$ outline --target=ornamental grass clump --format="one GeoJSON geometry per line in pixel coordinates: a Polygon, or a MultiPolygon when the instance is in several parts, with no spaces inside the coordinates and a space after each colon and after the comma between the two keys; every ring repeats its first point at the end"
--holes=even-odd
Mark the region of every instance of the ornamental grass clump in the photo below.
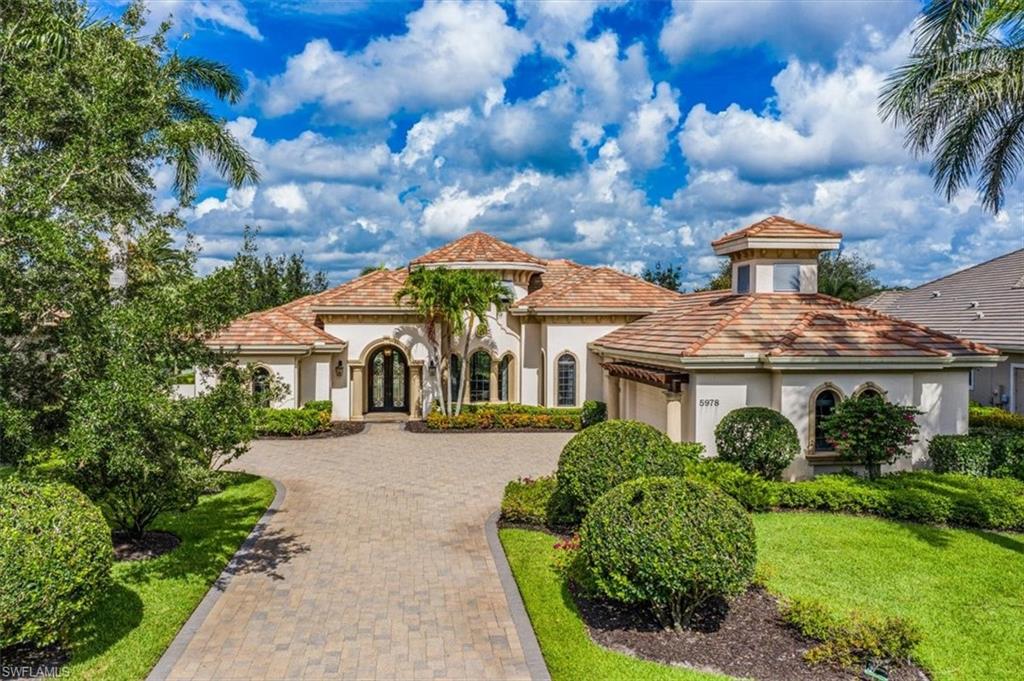
{"type": "Polygon", "coordinates": [[[635,421],[611,420],[590,426],[573,437],[562,450],[557,467],[557,494],[570,522],[579,522],[597,498],[620,483],[643,476],[683,476],[688,464],[696,461],[704,447],[695,443],[675,444],[663,433],[652,426],[635,421]]]}
{"type": "Polygon", "coordinates": [[[916,442],[919,428],[915,417],[923,413],[914,407],[892,403],[876,395],[865,395],[840,401],[832,414],[823,420],[822,425],[826,437],[834,446],[837,454],[844,460],[864,465],[870,479],[879,478],[882,464],[892,464],[899,458],[909,456],[909,448],[916,442]]]}
{"type": "Polygon", "coordinates": [[[793,460],[800,451],[798,436],[794,425],[779,412],[766,407],[743,407],[729,412],[719,423],[715,430],[715,439],[719,458],[739,466],[768,480],[778,479],[783,471],[793,460]]]}
{"type": "Polygon", "coordinates": [[[623,483],[601,497],[591,508],[580,528],[580,562],[589,586],[602,595],[619,603],[648,605],[664,626],[679,629],[686,626],[697,611],[711,599],[736,596],[744,592],[754,576],[756,553],[754,528],[750,517],[734,499],[705,483],[683,478],[654,477],[638,479],[623,483]]]}

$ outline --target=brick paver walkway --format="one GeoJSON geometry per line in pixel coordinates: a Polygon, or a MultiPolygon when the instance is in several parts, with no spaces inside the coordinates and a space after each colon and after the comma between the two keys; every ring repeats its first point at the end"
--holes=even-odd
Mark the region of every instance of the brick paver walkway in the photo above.
{"type": "Polygon", "coordinates": [[[210,679],[447,678],[452,679],[529,678],[522,649],[483,532],[484,521],[499,504],[503,486],[511,477],[551,473],[567,434],[410,434],[391,424],[373,424],[365,434],[335,439],[257,442],[235,467],[277,479],[288,489],[284,503],[172,669],[170,679],[210,679]]]}

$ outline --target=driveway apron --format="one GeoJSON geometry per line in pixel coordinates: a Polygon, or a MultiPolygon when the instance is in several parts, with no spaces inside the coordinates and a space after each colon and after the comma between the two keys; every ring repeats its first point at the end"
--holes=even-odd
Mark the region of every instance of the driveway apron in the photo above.
{"type": "Polygon", "coordinates": [[[393,424],[371,424],[365,433],[349,437],[302,441],[262,440],[234,468],[276,479],[286,488],[285,499],[251,549],[243,553],[227,585],[169,672],[169,679],[291,679],[370,678],[407,679],[527,679],[530,675],[483,530],[487,517],[498,507],[505,482],[515,477],[550,474],[569,434],[412,434],[393,424]]]}

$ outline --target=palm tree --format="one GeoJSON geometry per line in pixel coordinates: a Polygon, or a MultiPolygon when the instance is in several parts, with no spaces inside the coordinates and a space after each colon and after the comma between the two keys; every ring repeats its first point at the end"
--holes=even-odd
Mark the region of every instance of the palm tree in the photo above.
{"type": "Polygon", "coordinates": [[[932,171],[937,191],[943,191],[948,201],[976,175],[984,209],[995,212],[1004,204],[1006,190],[1024,164],[1024,0],[935,0],[927,6],[917,26],[914,47],[908,62],[891,74],[880,96],[882,118],[907,129],[905,145],[917,155],[933,151],[932,171]]]}
{"type": "Polygon", "coordinates": [[[442,267],[429,269],[419,266],[411,271],[394,299],[397,304],[407,304],[413,307],[423,320],[430,362],[435,367],[434,378],[442,414],[451,415],[460,413],[467,374],[466,369],[470,343],[473,336],[482,337],[489,331],[488,313],[505,309],[511,301],[509,292],[494,273],[466,270],[452,270],[442,267]],[[463,342],[459,360],[460,370],[456,396],[451,394],[451,381],[444,380],[451,370],[449,358],[455,345],[455,339],[460,337],[463,342]]]}

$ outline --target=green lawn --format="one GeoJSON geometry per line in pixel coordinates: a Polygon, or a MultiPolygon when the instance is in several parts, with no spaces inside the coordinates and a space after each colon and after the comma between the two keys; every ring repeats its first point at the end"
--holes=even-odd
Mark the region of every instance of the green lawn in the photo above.
{"type": "Polygon", "coordinates": [[[861,609],[905,617],[920,627],[923,636],[918,655],[935,680],[1019,679],[1024,668],[1024,536],[989,532],[946,529],[863,517],[809,513],[776,513],[755,516],[761,565],[767,568],[769,588],[786,595],[818,598],[840,609],[861,609]]]}
{"type": "Polygon", "coordinates": [[[73,636],[74,646],[66,678],[117,680],[142,680],[154,665],[273,499],[274,487],[270,481],[237,473],[227,488],[218,494],[203,498],[197,507],[184,514],[161,516],[153,528],[168,530],[182,538],[182,544],[172,552],[155,560],[116,563],[113,570],[114,585],[110,593],[77,628],[73,636]]]}
{"type": "MultiPolygon", "coordinates": [[[[755,514],[760,561],[772,590],[786,595],[818,598],[840,610],[860,609],[906,617],[918,626],[925,638],[919,648],[920,661],[932,672],[934,680],[1016,679],[1024,667],[1024,537],[998,533],[944,529],[864,517],[810,513],[755,514]]],[[[708,679],[712,676],[647,663],[602,649],[590,640],[558,574],[551,569],[554,539],[544,532],[508,528],[499,533],[554,680],[579,678],[708,679]]]]}

